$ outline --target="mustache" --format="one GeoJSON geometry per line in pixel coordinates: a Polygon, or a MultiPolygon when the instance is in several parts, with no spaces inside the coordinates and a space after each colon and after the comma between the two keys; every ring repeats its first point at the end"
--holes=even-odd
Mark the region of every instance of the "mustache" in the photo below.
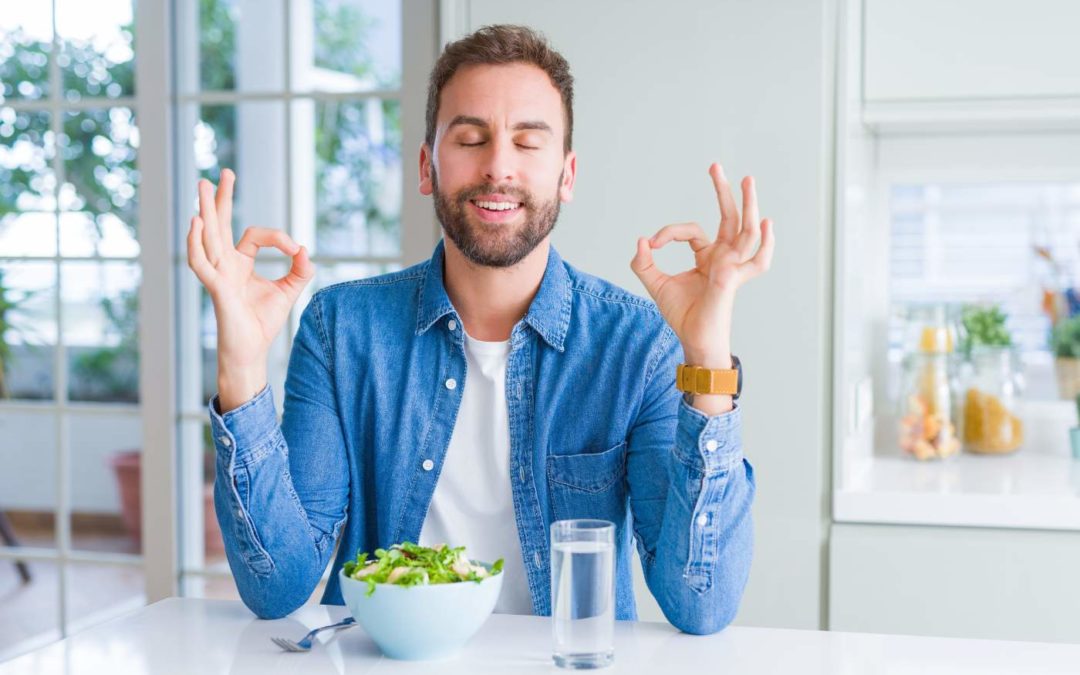
{"type": "Polygon", "coordinates": [[[489,185],[476,185],[461,189],[457,195],[456,200],[459,205],[463,205],[466,201],[470,201],[482,195],[488,195],[497,194],[511,197],[522,203],[525,208],[532,208],[534,204],[531,194],[523,189],[509,186],[497,187],[489,185]]]}

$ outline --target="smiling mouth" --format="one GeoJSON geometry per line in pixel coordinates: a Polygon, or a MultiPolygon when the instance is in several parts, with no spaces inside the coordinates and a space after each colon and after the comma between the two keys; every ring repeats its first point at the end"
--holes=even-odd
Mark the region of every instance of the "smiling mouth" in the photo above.
{"type": "Polygon", "coordinates": [[[470,200],[472,204],[482,210],[494,213],[513,211],[521,208],[522,203],[518,202],[497,201],[475,200],[470,200]]]}

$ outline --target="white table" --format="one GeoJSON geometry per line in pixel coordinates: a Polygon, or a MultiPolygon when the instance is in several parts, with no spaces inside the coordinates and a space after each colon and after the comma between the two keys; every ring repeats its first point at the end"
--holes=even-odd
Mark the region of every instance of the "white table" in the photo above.
{"type": "MultiPolygon", "coordinates": [[[[517,673],[566,673],[550,664],[550,625],[546,618],[493,615],[457,658],[441,662],[401,662],[384,658],[359,626],[341,632],[304,654],[282,653],[268,638],[277,635],[298,639],[310,628],[337,621],[346,614],[342,607],[306,606],[289,617],[274,621],[259,621],[239,602],[170,598],[0,665],[0,673],[111,673],[250,673],[258,675],[300,672],[310,675],[326,673],[459,673],[471,675],[517,673]]],[[[601,672],[646,673],[653,675],[710,673],[828,675],[917,674],[961,675],[1019,673],[1030,675],[1080,672],[1080,645],[1008,642],[740,627],[732,627],[706,638],[681,634],[667,624],[619,622],[616,635],[616,666],[601,672]]]]}

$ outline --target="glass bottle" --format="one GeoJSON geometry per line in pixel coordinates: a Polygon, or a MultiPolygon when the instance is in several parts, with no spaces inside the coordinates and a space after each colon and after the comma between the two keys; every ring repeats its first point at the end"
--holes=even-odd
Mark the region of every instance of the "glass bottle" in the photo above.
{"type": "Polygon", "coordinates": [[[984,454],[1001,454],[1015,451],[1022,445],[1024,436],[1023,423],[1018,413],[1022,387],[1019,370],[1016,366],[1014,351],[1008,347],[975,346],[971,355],[971,368],[963,383],[963,414],[961,436],[965,452],[984,454]]]}
{"type": "Polygon", "coordinates": [[[960,441],[957,435],[953,396],[955,387],[950,366],[954,331],[944,322],[944,312],[940,311],[931,321],[924,323],[918,333],[918,342],[905,358],[900,401],[899,445],[904,452],[919,460],[943,459],[957,454],[960,448],[960,441]]]}

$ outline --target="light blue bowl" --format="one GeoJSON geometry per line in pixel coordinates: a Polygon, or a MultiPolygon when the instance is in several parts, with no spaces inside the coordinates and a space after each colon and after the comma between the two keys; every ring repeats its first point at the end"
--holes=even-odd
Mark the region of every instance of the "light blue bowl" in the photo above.
{"type": "Polygon", "coordinates": [[[476,632],[492,612],[500,593],[503,574],[497,574],[478,582],[462,582],[410,587],[379,583],[371,596],[367,596],[367,584],[347,577],[341,569],[339,576],[343,598],[352,615],[384,653],[389,658],[408,660],[425,660],[446,658],[455,654],[476,632]]]}

